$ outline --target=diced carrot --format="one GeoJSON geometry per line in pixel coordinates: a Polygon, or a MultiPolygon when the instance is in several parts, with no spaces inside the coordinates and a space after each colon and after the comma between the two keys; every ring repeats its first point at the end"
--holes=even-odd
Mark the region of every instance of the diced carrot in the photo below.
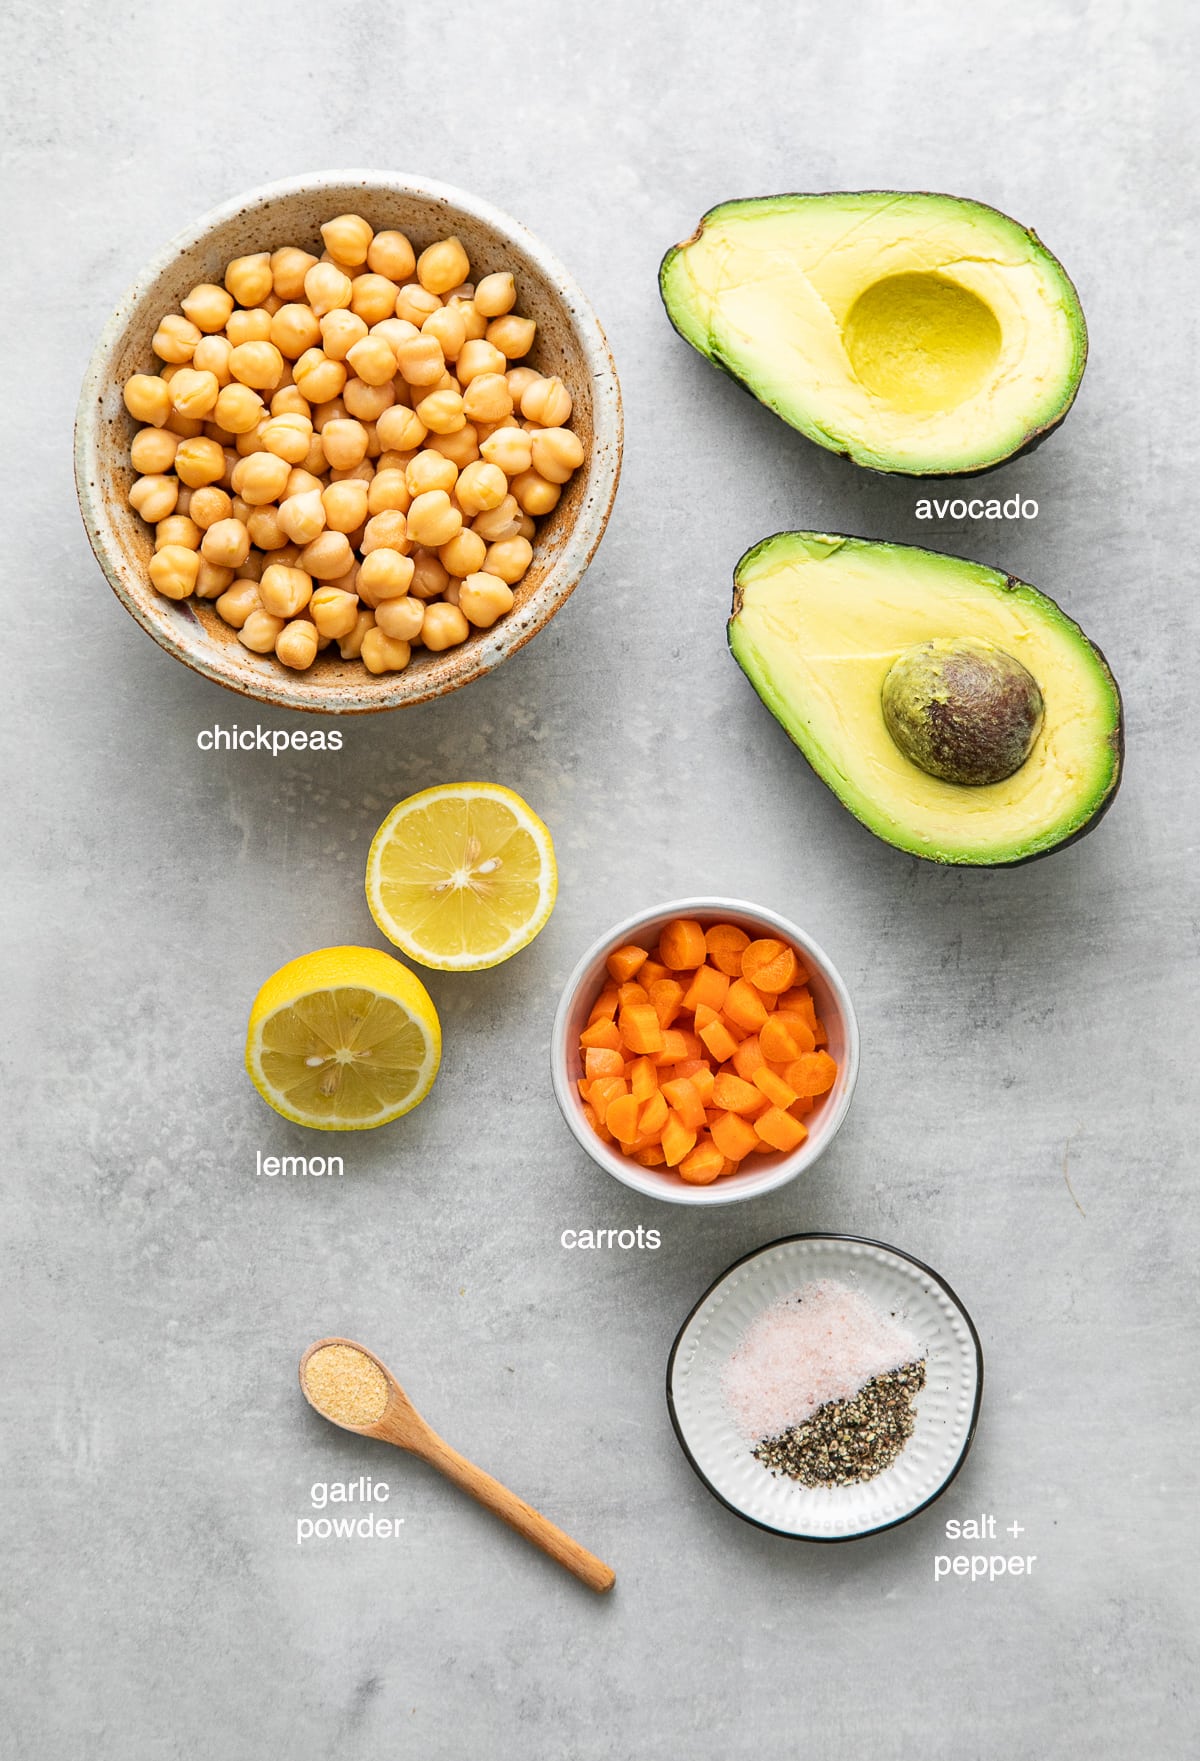
{"type": "Polygon", "coordinates": [[[679,1176],[690,1185],[706,1185],[715,1181],[722,1172],[725,1159],[719,1149],[711,1141],[699,1143],[678,1165],[679,1176]]]}
{"type": "Polygon", "coordinates": [[[712,1101],[714,1105],[726,1111],[750,1117],[764,1110],[768,1104],[766,1098],[754,1084],[746,1082],[735,1074],[721,1072],[715,1079],[712,1101]]]}
{"type": "Polygon", "coordinates": [[[638,1125],[640,1133],[660,1136],[668,1115],[668,1103],[661,1091],[656,1091],[646,1102],[638,1115],[638,1125]]]}
{"type": "Polygon", "coordinates": [[[741,956],[749,941],[749,937],[740,929],[730,923],[720,923],[710,927],[705,933],[706,948],[709,960],[715,969],[733,979],[741,977],[741,956]]]}
{"type": "Polygon", "coordinates": [[[688,1057],[688,1038],[682,1030],[666,1029],[662,1036],[663,1043],[661,1051],[655,1057],[656,1064],[660,1067],[675,1064],[688,1057]]]}
{"type": "Polygon", "coordinates": [[[649,994],[642,985],[634,981],[628,981],[621,984],[618,988],[619,1007],[623,1009],[631,1004],[642,1005],[650,1004],[649,994]]]}
{"type": "Polygon", "coordinates": [[[798,1012],[807,1020],[810,1028],[815,1031],[817,1020],[815,1006],[811,993],[805,985],[801,984],[784,993],[780,998],[778,1004],[778,1009],[798,1012]]]}
{"type": "Polygon", "coordinates": [[[593,1107],[585,1104],[583,1111],[585,1119],[589,1125],[604,1142],[612,1144],[615,1140],[611,1132],[609,1132],[593,1107]]]}
{"type": "Polygon", "coordinates": [[[735,1072],[746,1081],[752,1081],[755,1071],[763,1067],[765,1062],[757,1034],[747,1037],[738,1044],[732,1055],[732,1059],[735,1072]]]}
{"type": "Polygon", "coordinates": [[[635,1152],[633,1159],[641,1165],[648,1168],[663,1166],[666,1160],[665,1154],[660,1145],[652,1145],[635,1152]]]}
{"type": "Polygon", "coordinates": [[[621,1077],[624,1073],[624,1061],[620,1052],[606,1048],[588,1048],[585,1054],[585,1075],[589,1081],[601,1077],[621,1077]]]}
{"type": "Polygon", "coordinates": [[[777,995],[788,990],[793,983],[796,967],[795,953],[788,944],[775,938],[764,938],[749,943],[742,956],[742,975],[761,992],[777,995]]]}
{"type": "Polygon", "coordinates": [[[837,1075],[838,1065],[828,1053],[822,1050],[801,1055],[787,1067],[785,1079],[798,1096],[815,1096],[825,1093],[832,1087],[837,1075]]]}
{"type": "Polygon", "coordinates": [[[582,1100],[586,1103],[589,1101],[591,1084],[586,1078],[577,1079],[576,1085],[582,1100]]]}
{"type": "Polygon", "coordinates": [[[658,1077],[655,1065],[650,1057],[644,1056],[632,1061],[626,1072],[634,1098],[641,1104],[649,1100],[658,1091],[658,1077]]]}
{"type": "Polygon", "coordinates": [[[619,985],[626,983],[635,977],[649,957],[648,950],[630,943],[617,949],[607,957],[606,966],[611,978],[619,985]]]}
{"type": "Polygon", "coordinates": [[[697,1130],[705,1124],[705,1109],[698,1091],[689,1079],[678,1078],[662,1086],[661,1093],[686,1127],[697,1130]]]}
{"type": "Polygon", "coordinates": [[[676,1077],[694,1078],[701,1071],[710,1072],[710,1067],[705,1059],[701,1058],[683,1059],[673,1067],[670,1076],[660,1076],[660,1082],[676,1077]]]}
{"type": "Polygon", "coordinates": [[[685,1044],[684,1059],[696,1059],[704,1056],[704,1048],[698,1034],[688,1030],[680,1030],[685,1044]]]}
{"type": "Polygon", "coordinates": [[[705,965],[697,968],[691,984],[684,998],[684,1007],[695,1011],[701,1003],[718,1012],[723,1006],[730,985],[730,977],[709,966],[705,965]]]}
{"type": "Polygon", "coordinates": [[[730,986],[722,1011],[727,1019],[749,1032],[757,1032],[767,1019],[768,1011],[762,998],[752,985],[744,979],[737,979],[730,986]]]}
{"type": "Polygon", "coordinates": [[[828,1037],[823,1023],[818,1019],[814,1030],[813,1031],[814,1043],[816,1047],[822,1047],[828,1044],[828,1037]]]}
{"type": "Polygon", "coordinates": [[[662,1145],[667,1166],[675,1167],[692,1150],[696,1142],[696,1132],[686,1126],[676,1113],[670,1112],[665,1126],[663,1130],[662,1145]]]}
{"type": "Polygon", "coordinates": [[[748,1037],[752,1030],[733,1020],[726,1012],[722,1012],[721,1018],[722,1022],[730,1036],[736,1044],[741,1042],[744,1038],[748,1037]]]}
{"type": "Polygon", "coordinates": [[[751,1080],[775,1107],[786,1109],[798,1098],[795,1093],[783,1078],[776,1073],[768,1066],[764,1066],[755,1072],[751,1080]]]}
{"type": "Polygon", "coordinates": [[[648,989],[654,983],[667,979],[671,976],[669,969],[660,962],[652,958],[648,958],[641,968],[637,979],[648,989]]]}
{"type": "Polygon", "coordinates": [[[606,1078],[593,1081],[588,1103],[593,1107],[602,1123],[606,1121],[607,1109],[613,1099],[618,1098],[628,1092],[628,1086],[623,1079],[613,1078],[606,1078]]]}
{"type": "Polygon", "coordinates": [[[611,1019],[615,1016],[619,1001],[618,993],[615,986],[607,986],[600,994],[592,1008],[589,1017],[589,1025],[603,1019],[611,1019]]]}
{"type": "Polygon", "coordinates": [[[699,1037],[712,1056],[719,1062],[723,1062],[734,1054],[737,1044],[729,1032],[723,1020],[719,1018],[700,1031],[699,1037]]]}
{"type": "Polygon", "coordinates": [[[719,1019],[719,1014],[718,1010],[702,1002],[695,1006],[693,1021],[695,1031],[699,1034],[710,1023],[719,1019]]]}
{"type": "Polygon", "coordinates": [[[584,1050],[594,1047],[620,1051],[622,1043],[619,1031],[614,1020],[607,1018],[597,1019],[587,1027],[580,1036],[580,1044],[584,1050]]]}
{"type": "Polygon", "coordinates": [[[670,1027],[683,1006],[684,987],[675,979],[668,977],[651,983],[648,992],[649,999],[658,1016],[661,1026],[665,1029],[670,1027]]]}
{"type": "Polygon", "coordinates": [[[797,1045],[797,1055],[814,1049],[815,1037],[805,1015],[801,1011],[777,1009],[774,1016],[775,1021],[786,1028],[797,1045]]]}
{"type": "Polygon", "coordinates": [[[799,1056],[802,1050],[786,1024],[773,1017],[763,1027],[759,1035],[760,1046],[767,1062],[771,1064],[786,1064],[799,1056]]]}
{"type": "Polygon", "coordinates": [[[787,1109],[793,1117],[800,1119],[811,1113],[815,1105],[814,1097],[808,1096],[800,1096],[787,1109]]]}
{"type": "Polygon", "coordinates": [[[754,1148],[757,1138],[755,1127],[747,1120],[732,1112],[725,1112],[710,1126],[713,1143],[727,1159],[737,1162],[754,1148]]]}
{"type": "Polygon", "coordinates": [[[632,1144],[638,1136],[638,1103],[632,1094],[624,1094],[611,1101],[606,1111],[605,1122],[608,1128],[618,1140],[624,1144],[632,1144]]]}
{"type": "Polygon", "coordinates": [[[726,1158],[721,1173],[723,1177],[737,1172],[739,1167],[739,1161],[731,1158],[726,1158]]]}
{"type": "Polygon", "coordinates": [[[701,1063],[698,1068],[690,1072],[688,1078],[699,1094],[703,1104],[707,1106],[711,1098],[715,1082],[715,1074],[707,1063],[701,1063]]]}
{"type": "Polygon", "coordinates": [[[639,1054],[658,1054],[664,1050],[664,1033],[654,1008],[648,1003],[635,1003],[624,1004],[618,1018],[618,1025],[625,1044],[630,1051],[639,1054]]]}
{"type": "Polygon", "coordinates": [[[660,937],[658,953],[660,961],[673,971],[689,971],[702,965],[706,957],[705,933],[697,921],[689,919],[675,919],[666,925],[660,937]]]}
{"type": "Polygon", "coordinates": [[[754,1128],[760,1139],[774,1149],[784,1152],[791,1152],[808,1137],[807,1129],[803,1123],[793,1118],[780,1107],[772,1106],[756,1120],[754,1128]]]}

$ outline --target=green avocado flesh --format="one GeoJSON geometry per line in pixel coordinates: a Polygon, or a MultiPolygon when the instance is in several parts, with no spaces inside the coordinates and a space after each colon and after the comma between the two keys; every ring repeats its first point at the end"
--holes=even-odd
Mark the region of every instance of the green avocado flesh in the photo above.
{"type": "Polygon", "coordinates": [[[666,252],[659,282],[668,316],[684,339],[807,437],[872,469],[905,474],[946,476],[987,470],[1039,439],[1064,417],[1076,394],[1086,360],[1086,328],[1076,292],[1061,266],[1033,234],[994,209],[966,199],[925,193],[863,192],[846,194],[790,195],[727,202],[707,213],[692,238],[666,252]]]}
{"type": "MultiPolygon", "coordinates": [[[[807,532],[789,532],[765,539],[737,564],[729,640],[734,656],[764,702],[840,801],[877,836],[905,851],[939,863],[982,866],[1014,864],[1048,853],[1092,828],[1117,792],[1121,759],[1121,698],[1103,655],[1046,594],[983,565],[913,547],[807,532]],[[985,654],[998,652],[1028,675],[1040,699],[1041,711],[1026,757],[1001,781],[963,783],[932,776],[897,745],[885,719],[884,688],[897,662],[930,645],[938,659],[973,644],[985,654]]],[[[909,708],[930,696],[930,674],[918,668],[909,708]]],[[[1022,721],[1021,704],[1014,719],[1005,713],[1002,745],[1014,739],[1008,720],[1022,721]]],[[[1024,697],[1023,715],[1034,721],[1032,697],[1024,697]]]]}

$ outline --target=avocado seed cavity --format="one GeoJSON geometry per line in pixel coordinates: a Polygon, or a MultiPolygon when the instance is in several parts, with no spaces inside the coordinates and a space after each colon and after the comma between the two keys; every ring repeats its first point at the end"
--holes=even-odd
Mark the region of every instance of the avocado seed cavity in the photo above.
{"type": "Polygon", "coordinates": [[[1044,702],[1037,682],[1018,660],[985,638],[965,637],[941,638],[911,646],[898,656],[884,680],[881,696],[884,719],[893,741],[904,756],[927,774],[949,783],[977,786],[1000,782],[1014,774],[1027,760],[1041,728],[1044,702]]]}
{"type": "Polygon", "coordinates": [[[916,414],[953,409],[978,392],[992,374],[1003,343],[999,322],[990,307],[968,288],[940,275],[905,273],[878,280],[860,294],[846,318],[843,333],[848,358],[861,385],[895,409],[916,414]]]}

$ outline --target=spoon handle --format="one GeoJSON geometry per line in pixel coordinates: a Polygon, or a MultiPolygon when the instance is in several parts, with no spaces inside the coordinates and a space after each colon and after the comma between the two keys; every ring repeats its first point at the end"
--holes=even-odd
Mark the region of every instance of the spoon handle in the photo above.
{"type": "Polygon", "coordinates": [[[602,1593],[608,1591],[616,1580],[612,1569],[498,1481],[466,1459],[431,1431],[423,1440],[417,1453],[593,1590],[602,1593]]]}

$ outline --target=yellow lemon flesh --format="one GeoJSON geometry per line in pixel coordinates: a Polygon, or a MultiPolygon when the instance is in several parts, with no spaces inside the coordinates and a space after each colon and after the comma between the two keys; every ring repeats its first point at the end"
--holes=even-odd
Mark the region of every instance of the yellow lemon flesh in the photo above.
{"type": "Polygon", "coordinates": [[[429,967],[442,970],[476,970],[500,964],[529,943],[546,924],[556,899],[557,877],[552,840],[545,825],[515,792],[491,783],[462,783],[427,789],[398,804],[387,817],[373,841],[367,864],[366,891],[369,908],[380,930],[407,955],[429,967]]]}
{"type": "Polygon", "coordinates": [[[281,968],[262,986],[252,1007],[247,1031],[246,1068],[257,1090],[276,1112],[298,1124],[324,1130],[368,1130],[404,1115],[425,1098],[434,1082],[441,1056],[441,1031],[434,1004],[419,979],[392,957],[376,949],[338,946],[299,957],[281,968]]]}

